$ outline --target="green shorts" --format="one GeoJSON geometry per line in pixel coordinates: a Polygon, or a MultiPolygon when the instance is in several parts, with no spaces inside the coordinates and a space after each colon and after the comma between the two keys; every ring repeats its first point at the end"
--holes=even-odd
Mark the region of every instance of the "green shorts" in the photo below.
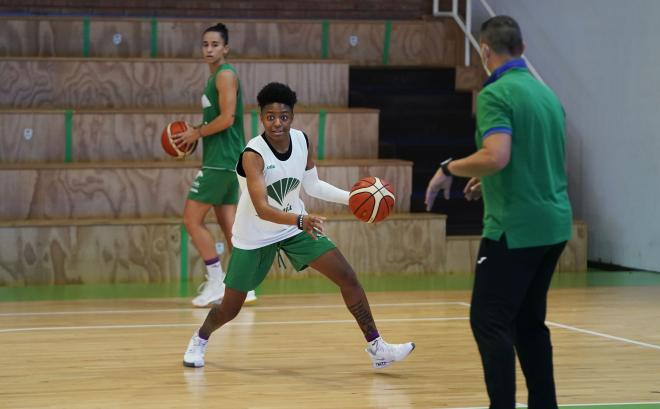
{"type": "Polygon", "coordinates": [[[237,176],[235,172],[228,170],[202,168],[198,173],[193,182],[188,194],[188,199],[203,203],[214,205],[224,205],[237,204],[239,196],[239,186],[237,176]]]}
{"type": "Polygon", "coordinates": [[[265,278],[273,263],[278,249],[284,251],[294,268],[298,271],[305,269],[311,263],[325,253],[336,248],[333,242],[325,236],[318,237],[315,241],[309,234],[302,232],[295,236],[274,244],[251,250],[246,250],[234,247],[232,253],[224,282],[226,286],[235,290],[245,292],[255,289],[265,278]]]}

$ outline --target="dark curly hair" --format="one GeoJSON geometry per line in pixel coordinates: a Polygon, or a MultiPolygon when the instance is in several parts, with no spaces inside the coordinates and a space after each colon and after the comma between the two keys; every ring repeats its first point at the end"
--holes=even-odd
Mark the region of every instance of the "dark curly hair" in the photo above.
{"type": "Polygon", "coordinates": [[[204,34],[208,32],[218,32],[224,41],[225,45],[229,45],[229,36],[227,27],[222,23],[221,24],[220,22],[215,25],[207,28],[203,33],[204,34]]]}
{"type": "Polygon", "coordinates": [[[276,82],[271,82],[262,88],[257,96],[257,100],[260,108],[262,109],[267,105],[274,103],[281,103],[286,105],[293,109],[297,101],[297,95],[288,85],[276,82]]]}

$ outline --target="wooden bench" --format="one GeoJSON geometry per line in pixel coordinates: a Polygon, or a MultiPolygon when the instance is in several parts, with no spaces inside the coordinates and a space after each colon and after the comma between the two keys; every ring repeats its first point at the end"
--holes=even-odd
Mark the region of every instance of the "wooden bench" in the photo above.
{"type": "MultiPolygon", "coordinates": [[[[197,108],[201,106],[201,95],[209,76],[208,66],[201,61],[188,59],[169,59],[47,58],[0,58],[0,81],[5,85],[0,96],[0,108],[69,108],[73,109],[90,108],[197,108]]],[[[256,95],[265,84],[274,81],[286,83],[296,92],[299,104],[348,106],[348,62],[336,60],[253,60],[232,60],[240,76],[245,104],[256,104],[256,95]]]]}
{"type": "MultiPolygon", "coordinates": [[[[40,110],[22,109],[18,110],[0,110],[0,163],[84,161],[159,160],[168,159],[160,144],[161,133],[166,124],[174,120],[184,120],[192,124],[201,124],[201,109],[171,110],[40,110]]],[[[320,158],[336,159],[341,158],[378,158],[378,135],[379,125],[378,110],[365,108],[319,107],[302,107],[295,108],[294,128],[305,130],[320,158]],[[322,152],[319,150],[322,137],[322,152]]],[[[246,106],[243,119],[246,140],[257,134],[253,130],[254,125],[258,134],[263,131],[254,106],[246,106]]],[[[198,149],[193,158],[200,159],[202,149],[198,149]]]]}
{"type": "MultiPolygon", "coordinates": [[[[0,165],[0,191],[5,192],[0,218],[7,220],[78,218],[172,217],[181,216],[185,199],[192,182],[199,170],[200,162],[193,160],[173,160],[138,162],[113,162],[4,164],[0,165]]],[[[379,176],[392,183],[397,199],[395,206],[396,212],[409,212],[412,174],[412,162],[399,160],[345,160],[318,161],[319,178],[347,190],[360,178],[368,176],[379,176]]],[[[302,194],[308,211],[322,214],[347,213],[348,207],[308,197],[302,194]]]]}

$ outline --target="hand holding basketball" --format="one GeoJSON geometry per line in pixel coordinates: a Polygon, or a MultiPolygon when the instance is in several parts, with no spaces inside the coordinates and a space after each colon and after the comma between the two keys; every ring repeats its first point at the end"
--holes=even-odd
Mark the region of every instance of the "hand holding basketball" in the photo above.
{"type": "Polygon", "coordinates": [[[395,202],[395,198],[393,189],[389,182],[376,177],[368,177],[360,180],[354,184],[349,195],[349,206],[354,215],[359,219],[368,223],[376,223],[385,219],[393,209],[395,202]]]}
{"type": "Polygon", "coordinates": [[[199,137],[198,131],[183,121],[174,121],[165,127],[161,135],[161,144],[166,153],[171,156],[179,158],[187,156],[193,153],[197,146],[197,140],[199,137]]]}

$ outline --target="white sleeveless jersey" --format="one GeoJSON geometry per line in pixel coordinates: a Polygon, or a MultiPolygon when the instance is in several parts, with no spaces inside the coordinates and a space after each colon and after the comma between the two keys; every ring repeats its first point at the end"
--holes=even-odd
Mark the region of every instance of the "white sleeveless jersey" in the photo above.
{"type": "MultiPolygon", "coordinates": [[[[301,185],[307,162],[308,150],[306,139],[302,131],[291,128],[290,132],[291,142],[291,154],[285,161],[277,158],[263,136],[258,136],[249,141],[245,149],[251,149],[260,154],[264,162],[263,176],[267,187],[268,201],[269,205],[282,211],[297,214],[306,214],[305,207],[300,197],[301,185]]],[[[277,224],[262,219],[258,216],[248,191],[246,178],[237,173],[241,193],[237,208],[237,212],[232,231],[232,242],[235,247],[248,250],[263,247],[287,239],[301,232],[296,226],[277,224]]]]}

